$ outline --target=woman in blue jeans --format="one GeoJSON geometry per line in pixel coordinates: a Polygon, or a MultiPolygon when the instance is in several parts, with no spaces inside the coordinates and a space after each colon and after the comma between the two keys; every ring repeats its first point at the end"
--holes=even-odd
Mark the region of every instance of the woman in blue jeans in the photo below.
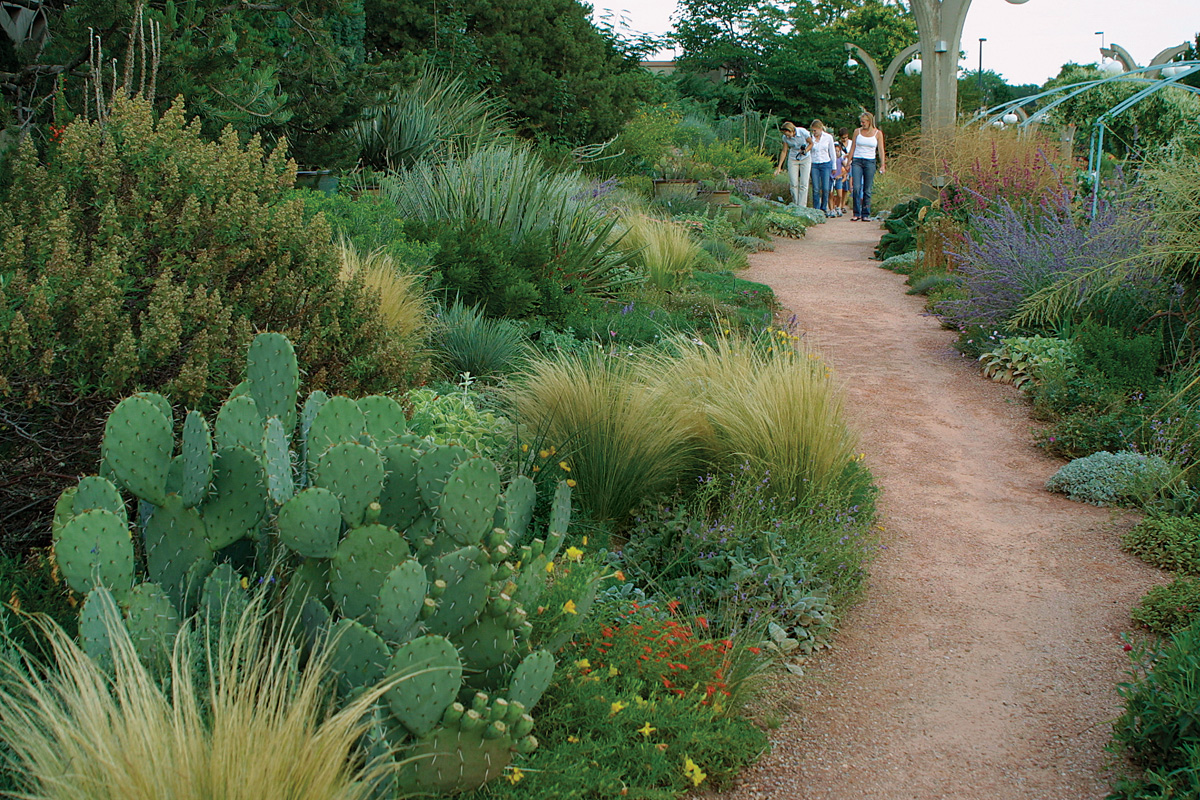
{"type": "Polygon", "coordinates": [[[811,170],[813,193],[813,207],[823,212],[827,218],[833,216],[829,208],[829,198],[832,170],[836,156],[834,139],[826,130],[822,121],[816,118],[810,126],[812,140],[811,153],[811,170]]]}
{"type": "Polygon", "coordinates": [[[854,217],[851,221],[866,221],[871,215],[871,194],[877,163],[879,174],[884,173],[886,157],[883,132],[875,127],[873,114],[864,111],[860,117],[861,126],[855,130],[848,155],[853,184],[852,191],[854,217]]]}

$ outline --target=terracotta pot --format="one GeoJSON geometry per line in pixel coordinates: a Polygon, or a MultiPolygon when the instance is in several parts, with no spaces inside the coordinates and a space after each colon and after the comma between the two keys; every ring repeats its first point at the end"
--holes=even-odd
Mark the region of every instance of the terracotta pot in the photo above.
{"type": "Polygon", "coordinates": [[[654,179],[654,189],[655,199],[696,199],[699,188],[699,182],[691,179],[654,179]]]}

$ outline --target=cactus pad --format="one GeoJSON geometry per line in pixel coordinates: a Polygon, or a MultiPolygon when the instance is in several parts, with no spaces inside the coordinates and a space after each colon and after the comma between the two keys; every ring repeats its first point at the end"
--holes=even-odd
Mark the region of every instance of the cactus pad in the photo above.
{"type": "Polygon", "coordinates": [[[525,657],[515,671],[507,694],[510,704],[520,703],[526,711],[531,711],[549,686],[555,669],[555,660],[552,654],[545,650],[538,650],[525,657]]]}
{"type": "Polygon", "coordinates": [[[237,620],[248,605],[247,593],[241,586],[240,578],[231,566],[226,563],[216,566],[205,578],[201,595],[199,614],[204,619],[224,625],[236,625],[237,620]]]}
{"type": "Polygon", "coordinates": [[[378,606],[375,610],[375,629],[389,641],[401,643],[409,639],[423,608],[426,595],[427,583],[425,571],[416,560],[405,560],[389,572],[380,589],[378,606]]]}
{"type": "Polygon", "coordinates": [[[185,505],[193,507],[202,503],[209,490],[213,475],[213,443],[208,424],[203,415],[193,410],[186,415],[182,433],[180,455],[178,459],[179,475],[177,490],[185,505]]]}
{"type": "Polygon", "coordinates": [[[254,530],[265,514],[267,493],[261,464],[253,452],[244,446],[221,447],[217,453],[214,463],[213,492],[201,508],[209,547],[215,552],[241,539],[254,530]]]}
{"type": "Polygon", "coordinates": [[[418,486],[425,504],[431,508],[436,507],[448,477],[458,464],[468,459],[471,455],[466,449],[456,445],[435,446],[421,455],[418,460],[418,486]]]}
{"type": "Polygon", "coordinates": [[[358,399],[358,405],[365,418],[367,431],[376,446],[381,449],[394,443],[407,432],[407,420],[401,407],[394,399],[379,394],[358,399]]]}
{"type": "Polygon", "coordinates": [[[370,447],[355,443],[343,442],[330,446],[319,459],[312,481],[314,485],[330,490],[339,500],[343,518],[351,526],[361,525],[370,504],[378,501],[383,490],[385,474],[383,461],[378,452],[370,447]]]}
{"type": "Polygon", "coordinates": [[[127,521],[126,509],[124,501],[118,489],[110,480],[97,476],[87,476],[79,480],[70,510],[70,515],[76,515],[90,510],[99,509],[107,510],[121,517],[123,521],[127,521]]]}
{"type": "Polygon", "coordinates": [[[463,545],[479,544],[483,537],[493,526],[495,513],[500,497],[500,478],[494,463],[484,458],[470,458],[456,466],[447,477],[437,505],[437,514],[446,533],[463,545]]]}
{"type": "Polygon", "coordinates": [[[511,760],[514,744],[503,723],[482,721],[478,712],[470,709],[457,723],[440,728],[418,742],[407,755],[412,760],[400,774],[399,782],[402,790],[417,793],[453,794],[473,790],[502,775],[511,760]]]}
{"type": "Polygon", "coordinates": [[[504,491],[504,508],[505,512],[503,527],[510,531],[512,544],[518,544],[527,536],[533,517],[536,501],[536,487],[533,480],[527,474],[514,477],[504,491]]]}
{"type": "Polygon", "coordinates": [[[326,400],[316,413],[307,435],[307,456],[310,467],[315,465],[320,458],[331,446],[345,442],[360,443],[367,434],[367,426],[365,417],[355,401],[341,396],[334,396],[326,400]]]}
{"type": "Polygon", "coordinates": [[[408,547],[402,536],[391,528],[377,524],[355,528],[348,532],[337,548],[330,565],[330,590],[334,600],[344,616],[370,619],[379,601],[380,591],[390,571],[407,558],[409,553],[408,547]]]}
{"type": "Polygon", "coordinates": [[[136,395],[120,402],[106,420],[102,449],[104,461],[121,484],[137,497],[158,505],[166,500],[166,488],[174,443],[170,420],[153,400],[136,395]]]}
{"type": "Polygon", "coordinates": [[[440,636],[422,636],[398,647],[392,655],[387,676],[405,676],[402,680],[386,694],[386,698],[394,716],[415,736],[425,736],[433,730],[449,706],[454,703],[461,684],[463,668],[457,651],[448,640],[440,636]]]}
{"type": "Polygon", "coordinates": [[[261,445],[265,481],[268,495],[275,504],[282,504],[288,501],[295,493],[291,456],[284,425],[279,418],[273,416],[268,419],[264,429],[261,445]]]}
{"type": "Polygon", "coordinates": [[[86,593],[97,583],[110,589],[119,597],[125,596],[134,584],[134,554],[128,526],[123,516],[104,509],[93,509],[74,516],[62,526],[55,551],[56,559],[69,585],[77,592],[86,593]]]}
{"type": "MultiPolygon", "coordinates": [[[[551,505],[548,532],[552,534],[556,533],[561,534],[567,533],[571,514],[571,487],[564,481],[559,481],[551,505]]],[[[549,557],[554,558],[553,553],[549,557]]]]}
{"type": "Polygon", "coordinates": [[[135,649],[143,663],[149,667],[163,670],[169,662],[174,640],[180,629],[179,616],[172,602],[162,588],[153,583],[143,583],[133,588],[126,604],[126,626],[135,649]]]}
{"type": "Polygon", "coordinates": [[[121,620],[121,613],[112,594],[104,587],[97,587],[88,592],[81,608],[78,625],[80,643],[84,652],[103,669],[111,671],[113,664],[110,625],[121,620]]]}
{"type": "Polygon", "coordinates": [[[223,404],[218,412],[215,425],[215,438],[218,449],[236,446],[241,446],[253,451],[260,447],[261,443],[264,420],[260,414],[254,400],[248,394],[230,398],[223,404]]]}
{"type": "Polygon", "coordinates": [[[431,581],[440,580],[445,582],[446,588],[435,614],[425,622],[426,627],[431,633],[452,634],[462,631],[477,620],[487,604],[491,582],[495,573],[495,568],[478,547],[467,546],[443,555],[433,560],[428,570],[431,581]]]}
{"type": "Polygon", "coordinates": [[[390,661],[389,649],[383,639],[372,630],[354,620],[344,619],[332,631],[333,651],[329,664],[338,674],[345,689],[350,690],[373,685],[384,678],[390,661]]]}
{"type": "Polygon", "coordinates": [[[287,501],[281,508],[276,522],[281,541],[293,551],[308,558],[329,558],[335,554],[340,536],[342,523],[340,504],[336,496],[327,489],[313,487],[304,490],[287,501]]]}
{"type": "Polygon", "coordinates": [[[176,496],[171,496],[165,504],[156,508],[150,516],[143,531],[147,557],[147,569],[151,578],[165,589],[182,609],[188,581],[189,571],[197,560],[211,561],[212,553],[206,541],[204,522],[196,510],[183,505],[182,500],[176,496]]]}
{"type": "Polygon", "coordinates": [[[272,417],[278,418],[288,433],[296,428],[296,408],[300,379],[294,348],[286,336],[276,333],[263,333],[256,336],[249,347],[247,358],[247,379],[250,395],[256,403],[258,411],[264,419],[272,417]]]}
{"type": "Polygon", "coordinates": [[[454,641],[459,647],[465,660],[473,669],[486,670],[499,666],[515,648],[516,640],[514,631],[507,626],[504,618],[486,615],[454,636],[454,641]]]}
{"type": "Polygon", "coordinates": [[[383,490],[379,500],[382,507],[380,522],[402,530],[407,529],[414,521],[425,513],[426,509],[421,500],[417,482],[417,474],[419,453],[409,446],[397,444],[384,448],[382,452],[385,464],[386,476],[383,490]]]}

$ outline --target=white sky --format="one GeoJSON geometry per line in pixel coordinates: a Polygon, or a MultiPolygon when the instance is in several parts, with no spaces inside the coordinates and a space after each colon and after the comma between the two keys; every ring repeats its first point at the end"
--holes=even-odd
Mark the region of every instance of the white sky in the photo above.
{"type": "MultiPolygon", "coordinates": [[[[1017,6],[1003,0],[974,0],[966,18],[961,49],[967,53],[962,66],[973,71],[979,66],[980,36],[988,39],[983,45],[983,69],[999,72],[1010,84],[1041,83],[1056,75],[1063,62],[1091,63],[1100,60],[1101,37],[1094,32],[1103,31],[1104,44],[1121,44],[1140,65],[1145,65],[1161,50],[1193,40],[1200,29],[1200,0],[1032,0],[1017,6]]],[[[677,0],[592,0],[598,15],[609,9],[627,20],[629,27],[638,32],[661,34],[670,31],[677,0]]]]}

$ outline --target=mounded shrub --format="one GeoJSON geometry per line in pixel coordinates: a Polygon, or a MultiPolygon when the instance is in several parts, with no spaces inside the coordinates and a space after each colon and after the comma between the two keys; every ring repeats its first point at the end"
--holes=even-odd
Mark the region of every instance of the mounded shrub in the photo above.
{"type": "Polygon", "coordinates": [[[1169,482],[1175,471],[1169,463],[1157,456],[1148,456],[1137,453],[1101,451],[1088,456],[1076,459],[1058,470],[1046,483],[1047,490],[1067,494],[1070,499],[1095,505],[1117,505],[1136,500],[1140,495],[1152,493],[1169,482]]]}

